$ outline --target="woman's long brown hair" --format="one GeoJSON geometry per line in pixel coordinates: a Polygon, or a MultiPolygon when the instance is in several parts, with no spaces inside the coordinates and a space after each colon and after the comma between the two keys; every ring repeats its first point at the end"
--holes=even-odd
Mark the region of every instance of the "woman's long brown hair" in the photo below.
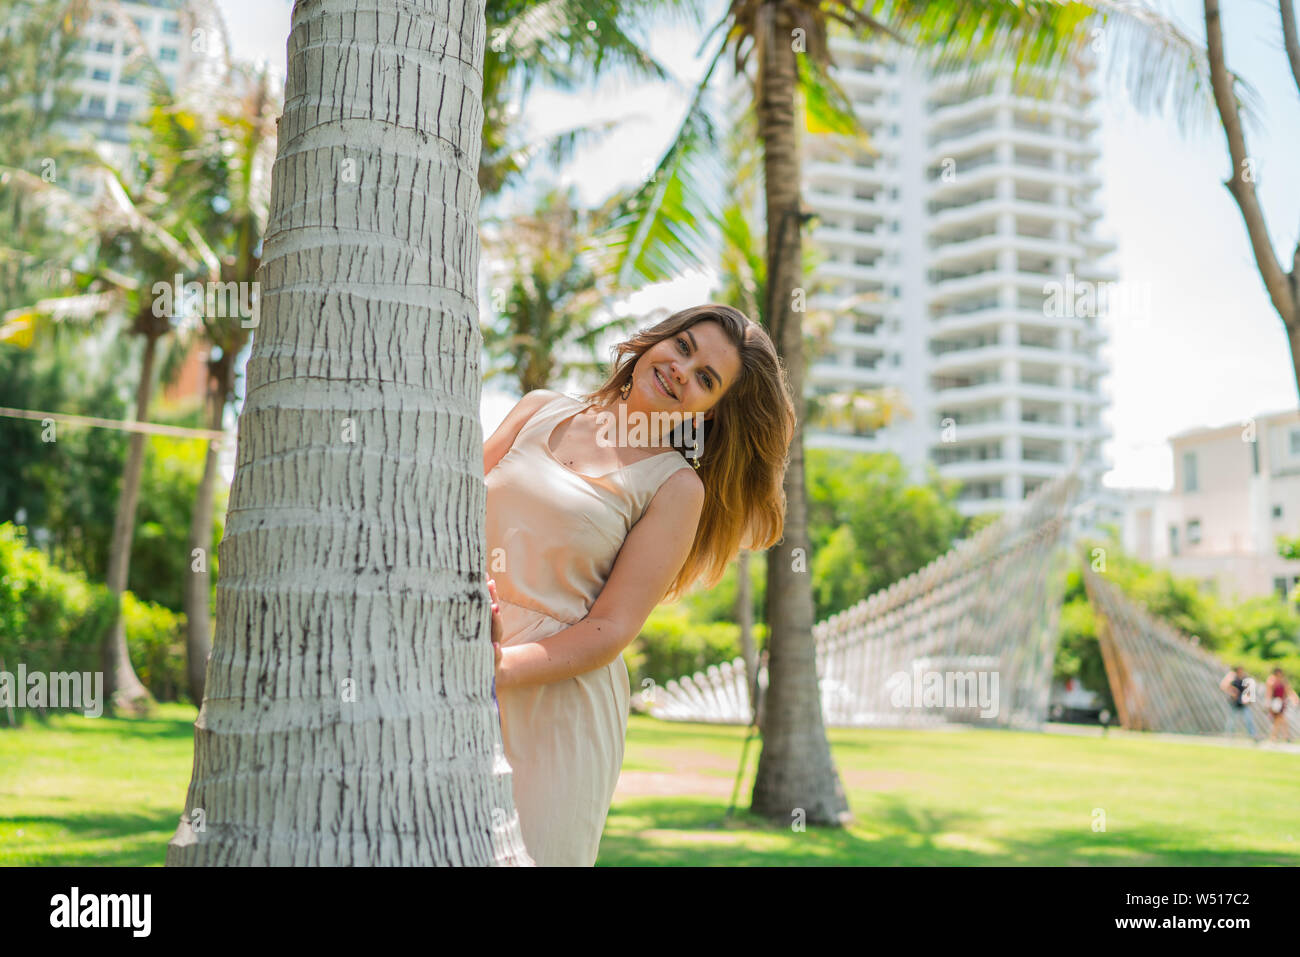
{"type": "MultiPolygon", "coordinates": [[[[637,333],[616,347],[613,373],[599,389],[583,395],[583,400],[607,407],[620,399],[624,384],[631,381],[636,362],[650,347],[702,321],[715,321],[738,350],[741,372],[704,422],[698,473],[705,488],[705,499],[692,548],[663,600],[676,601],[701,578],[706,587],[716,584],[741,547],[762,551],[779,541],[783,535],[786,500],[783,485],[795,423],[795,410],[785,369],[767,332],[737,309],[723,304],[707,304],[684,309],[637,333]]],[[[679,431],[674,432],[673,445],[685,454],[679,431]]]]}

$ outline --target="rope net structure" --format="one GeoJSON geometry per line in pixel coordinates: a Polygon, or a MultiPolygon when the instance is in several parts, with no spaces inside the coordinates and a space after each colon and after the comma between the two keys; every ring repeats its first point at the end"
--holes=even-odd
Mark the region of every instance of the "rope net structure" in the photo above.
{"type": "MultiPolygon", "coordinates": [[[[1060,609],[1063,597],[1071,509],[1081,483],[1073,470],[1045,484],[1017,510],[1008,513],[917,572],[813,627],[825,724],[832,726],[926,726],[956,723],[1037,729],[1046,720],[1060,609]]],[[[666,683],[646,704],[650,715],[669,720],[747,724],[753,719],[743,657],[739,658],[666,683]]],[[[767,686],[766,666],[759,671],[759,688],[767,686]]]]}
{"type": "MultiPolygon", "coordinates": [[[[1219,685],[1230,666],[1124,596],[1119,587],[1085,565],[1084,582],[1091,605],[1098,611],[1099,629],[1098,637],[1113,698],[1122,728],[1133,730],[1220,735],[1230,730],[1233,706],[1219,685]]],[[[1272,723],[1262,681],[1255,686],[1249,707],[1258,735],[1267,732],[1272,723]]],[[[1300,736],[1300,713],[1288,703],[1284,718],[1293,738],[1300,736]]]]}

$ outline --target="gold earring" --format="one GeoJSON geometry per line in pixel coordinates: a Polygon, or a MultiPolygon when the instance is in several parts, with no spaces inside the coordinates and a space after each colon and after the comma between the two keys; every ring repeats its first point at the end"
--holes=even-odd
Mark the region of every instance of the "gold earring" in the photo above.
{"type": "Polygon", "coordinates": [[[631,378],[620,388],[621,397],[625,400],[629,397],[632,384],[631,378]]]}

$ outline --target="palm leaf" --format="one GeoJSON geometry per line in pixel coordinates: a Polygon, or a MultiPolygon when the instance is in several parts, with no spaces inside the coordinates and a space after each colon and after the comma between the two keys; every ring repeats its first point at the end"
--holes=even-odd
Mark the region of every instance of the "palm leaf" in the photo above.
{"type": "Polygon", "coordinates": [[[708,265],[713,234],[711,225],[719,219],[717,154],[720,150],[720,135],[707,107],[708,83],[726,45],[720,44],[704,75],[696,87],[676,136],[648,178],[619,201],[610,218],[610,227],[594,240],[591,249],[602,269],[614,275],[618,285],[627,285],[633,280],[656,282],[676,277],[681,271],[708,265]]]}

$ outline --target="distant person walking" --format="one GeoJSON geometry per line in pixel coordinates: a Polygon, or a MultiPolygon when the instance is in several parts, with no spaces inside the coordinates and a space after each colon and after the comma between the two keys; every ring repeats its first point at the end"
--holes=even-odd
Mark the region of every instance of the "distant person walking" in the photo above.
{"type": "Polygon", "coordinates": [[[1289,729],[1286,722],[1286,708],[1288,703],[1300,706],[1300,697],[1287,683],[1280,667],[1275,667],[1265,683],[1268,691],[1266,701],[1272,720],[1272,729],[1269,736],[1270,741],[1277,740],[1278,734],[1282,733],[1282,740],[1289,740],[1289,729]]]}
{"type": "Polygon", "coordinates": [[[1233,734],[1237,725],[1243,725],[1249,737],[1256,740],[1253,718],[1250,707],[1252,699],[1253,680],[1246,675],[1242,666],[1238,665],[1226,674],[1220,683],[1220,688],[1229,696],[1231,703],[1224,733],[1228,735],[1233,734]]]}

